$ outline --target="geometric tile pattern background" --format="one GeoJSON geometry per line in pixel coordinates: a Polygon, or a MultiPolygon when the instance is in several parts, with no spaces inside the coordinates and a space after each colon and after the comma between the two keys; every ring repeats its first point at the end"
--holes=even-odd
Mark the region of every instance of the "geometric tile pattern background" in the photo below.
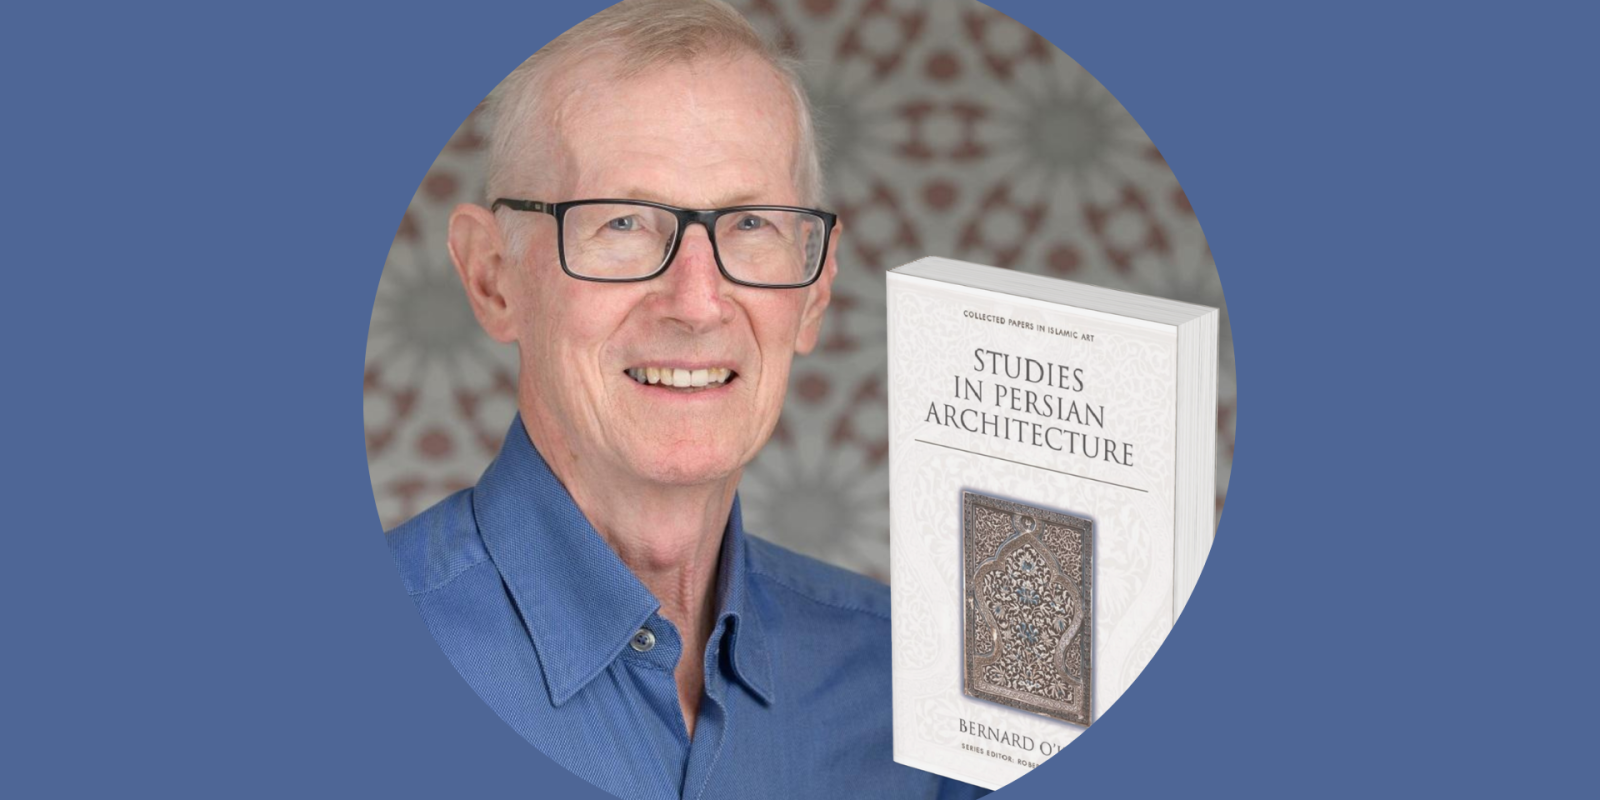
{"type": "MultiPolygon", "coordinates": [[[[795,363],[784,411],[773,439],[745,472],[740,489],[748,530],[794,549],[888,580],[888,505],[884,270],[926,255],[945,256],[1213,306],[1222,310],[1217,457],[1217,508],[1220,515],[1232,459],[1236,400],[1231,334],[1218,273],[1193,210],[1160,153],[1121,105],[1071,58],[1022,25],[976,2],[862,0],[735,0],[755,25],[802,61],[824,151],[827,208],[840,214],[844,230],[832,303],[818,349],[795,363]]],[[[384,528],[392,528],[458,488],[472,485],[496,452],[513,413],[516,359],[513,347],[490,341],[477,326],[445,251],[446,219],[458,202],[483,202],[483,130],[476,114],[467,119],[433,164],[401,221],[375,297],[364,375],[365,429],[374,496],[384,528]]]]}

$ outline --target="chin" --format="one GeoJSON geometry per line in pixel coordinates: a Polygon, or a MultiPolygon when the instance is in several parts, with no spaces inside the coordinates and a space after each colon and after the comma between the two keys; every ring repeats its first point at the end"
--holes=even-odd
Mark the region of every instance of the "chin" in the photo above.
{"type": "Polygon", "coordinates": [[[630,459],[637,474],[657,483],[676,486],[691,486],[721,481],[737,474],[745,465],[744,459],[731,448],[701,448],[668,447],[636,454],[630,459]]]}

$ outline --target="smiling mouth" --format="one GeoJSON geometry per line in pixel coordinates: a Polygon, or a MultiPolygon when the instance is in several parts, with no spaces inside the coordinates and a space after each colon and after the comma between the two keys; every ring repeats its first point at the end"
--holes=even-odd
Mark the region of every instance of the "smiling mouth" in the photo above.
{"type": "Polygon", "coordinates": [[[665,367],[634,367],[625,371],[628,376],[641,385],[651,385],[683,391],[698,391],[715,388],[725,385],[739,376],[731,370],[724,368],[712,368],[692,369],[665,367]]]}

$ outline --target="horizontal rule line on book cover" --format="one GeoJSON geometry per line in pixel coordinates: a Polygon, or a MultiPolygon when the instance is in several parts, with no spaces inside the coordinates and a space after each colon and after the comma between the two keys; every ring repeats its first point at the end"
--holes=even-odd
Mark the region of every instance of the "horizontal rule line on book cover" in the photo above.
{"type": "Polygon", "coordinates": [[[1143,493],[1148,493],[1148,490],[1137,487],[1068,472],[1038,465],[997,456],[921,439],[913,439],[917,442],[980,456],[1077,478],[1102,483],[1143,493]]]}

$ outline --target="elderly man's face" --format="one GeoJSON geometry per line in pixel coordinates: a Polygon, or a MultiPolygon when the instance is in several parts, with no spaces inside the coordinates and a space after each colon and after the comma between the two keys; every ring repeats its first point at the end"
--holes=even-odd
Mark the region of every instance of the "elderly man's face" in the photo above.
{"type": "MultiPolygon", "coordinates": [[[[705,228],[690,225],[672,264],[662,276],[640,283],[604,284],[573,279],[560,270],[552,217],[531,215],[511,222],[534,228],[521,263],[513,265],[507,300],[521,352],[522,390],[557,441],[580,466],[671,484],[693,484],[730,476],[751,460],[768,438],[779,416],[793,354],[808,352],[815,343],[834,270],[831,247],[823,277],[808,289],[760,289],[734,285],[719,274],[705,228]],[[710,386],[686,389],[639,383],[629,372],[638,368],[709,370],[710,386]],[[730,377],[718,386],[714,379],[725,370],[730,377]]],[[[552,201],[598,198],[646,199],[689,208],[710,208],[749,203],[801,205],[794,182],[795,123],[787,89],[772,70],[751,57],[663,67],[621,82],[607,78],[605,64],[582,64],[558,81],[560,149],[552,166],[559,177],[552,201]]]]}

